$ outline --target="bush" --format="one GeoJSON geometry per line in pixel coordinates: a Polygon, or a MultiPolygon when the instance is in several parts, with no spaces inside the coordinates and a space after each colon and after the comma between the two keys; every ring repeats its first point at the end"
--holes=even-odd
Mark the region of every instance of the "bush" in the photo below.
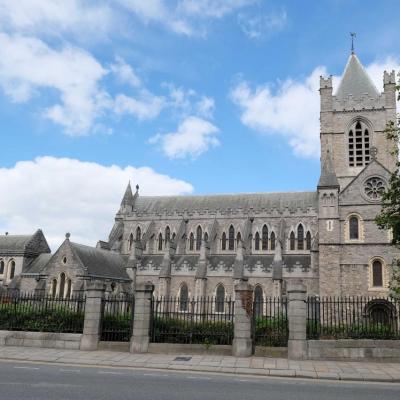
{"type": "Polygon", "coordinates": [[[104,314],[102,321],[102,327],[101,340],[108,341],[122,341],[126,342],[130,340],[131,335],[132,331],[132,316],[131,312],[126,314],[104,314]]]}
{"type": "Polygon", "coordinates": [[[283,347],[287,347],[288,337],[288,321],[285,315],[279,315],[274,317],[266,317],[264,316],[256,317],[254,321],[254,332],[255,344],[261,346],[283,347]]]}

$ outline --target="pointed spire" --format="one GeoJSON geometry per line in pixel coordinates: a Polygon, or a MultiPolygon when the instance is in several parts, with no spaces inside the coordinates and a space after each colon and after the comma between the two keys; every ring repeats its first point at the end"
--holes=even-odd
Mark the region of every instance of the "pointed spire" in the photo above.
{"type": "Polygon", "coordinates": [[[121,205],[131,205],[133,201],[133,195],[131,187],[130,180],[129,182],[122,200],[121,205]]]}
{"type": "Polygon", "coordinates": [[[325,160],[322,165],[320,178],[317,187],[319,188],[318,189],[330,187],[329,188],[337,187],[338,188],[340,187],[336,174],[334,170],[333,163],[330,151],[328,150],[327,149],[327,154],[325,160]]]}
{"type": "Polygon", "coordinates": [[[370,78],[356,55],[352,53],[349,58],[339,86],[336,93],[337,99],[342,100],[347,99],[350,94],[353,99],[359,99],[366,94],[370,97],[375,97],[379,96],[379,92],[370,78]]]}

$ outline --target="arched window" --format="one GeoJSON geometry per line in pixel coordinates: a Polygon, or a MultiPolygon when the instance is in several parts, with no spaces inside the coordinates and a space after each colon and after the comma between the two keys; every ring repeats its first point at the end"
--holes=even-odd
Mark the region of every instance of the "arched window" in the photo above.
{"type": "Polygon", "coordinates": [[[261,287],[262,286],[257,285],[255,288],[254,293],[254,312],[256,316],[261,316],[263,312],[263,291],[261,287]]]}
{"type": "Polygon", "coordinates": [[[158,250],[161,251],[162,251],[163,247],[163,240],[162,235],[163,234],[159,233],[158,238],[158,250]]]}
{"type": "Polygon", "coordinates": [[[192,251],[194,250],[194,237],[193,233],[190,233],[189,238],[189,250],[192,251]]]}
{"type": "Polygon", "coordinates": [[[65,285],[66,277],[64,273],[61,273],[60,275],[60,279],[59,296],[60,298],[64,298],[65,285]]]}
{"type": "Polygon", "coordinates": [[[362,167],[368,164],[370,160],[370,141],[369,132],[365,124],[361,121],[357,121],[351,128],[348,135],[349,164],[350,167],[362,167]]]}
{"type": "Polygon", "coordinates": [[[202,237],[202,230],[201,226],[198,226],[196,232],[196,251],[199,251],[201,247],[202,237]]]}
{"type": "Polygon", "coordinates": [[[262,229],[262,250],[268,250],[268,229],[266,225],[264,225],[262,229]]]}
{"type": "Polygon", "coordinates": [[[231,225],[229,229],[229,233],[228,248],[231,251],[233,251],[235,247],[234,243],[235,241],[235,231],[233,226],[231,225]]]}
{"type": "Polygon", "coordinates": [[[221,284],[217,287],[216,291],[215,304],[215,312],[223,313],[224,311],[225,293],[225,289],[223,285],[221,284]]]}
{"type": "Polygon", "coordinates": [[[129,237],[128,246],[128,250],[131,251],[133,243],[133,234],[131,233],[129,237]]]}
{"type": "Polygon", "coordinates": [[[180,288],[179,297],[179,310],[183,312],[189,311],[188,310],[188,288],[186,284],[187,283],[183,283],[180,288]]]}
{"type": "MultiPolygon", "coordinates": [[[[68,300],[71,296],[71,288],[72,286],[71,279],[69,279],[68,278],[67,283],[66,297],[68,300]]],[[[115,284],[114,285],[115,287],[115,284]]]]}
{"type": "Polygon", "coordinates": [[[141,239],[141,228],[138,226],[136,230],[136,241],[140,241],[141,239]]]}
{"type": "Polygon", "coordinates": [[[209,238],[208,234],[209,233],[205,232],[204,237],[204,241],[207,242],[208,242],[209,238]]]}
{"type": "Polygon", "coordinates": [[[14,278],[15,274],[15,261],[13,260],[11,261],[10,262],[10,269],[9,278],[10,280],[14,278]]]}
{"type": "Polygon", "coordinates": [[[170,228],[168,225],[165,230],[165,241],[166,243],[169,242],[171,237],[170,236],[170,228]]]}
{"type": "Polygon", "coordinates": [[[172,241],[175,242],[176,237],[176,233],[174,232],[172,236],[172,241]]]}
{"type": "Polygon", "coordinates": [[[239,244],[241,242],[242,238],[241,239],[241,234],[242,233],[238,232],[236,238],[237,244],[239,244]]]}
{"type": "Polygon", "coordinates": [[[381,261],[379,260],[374,260],[372,264],[372,286],[375,287],[383,287],[383,266],[381,261]]]}
{"type": "Polygon", "coordinates": [[[271,232],[270,238],[271,250],[274,251],[276,246],[276,237],[274,232],[271,232]]]}
{"type": "Polygon", "coordinates": [[[223,232],[221,242],[221,247],[224,252],[226,249],[226,243],[227,241],[226,234],[227,233],[223,232]]]}
{"type": "Polygon", "coordinates": [[[349,219],[349,238],[355,240],[359,239],[359,221],[358,217],[354,216],[351,216],[349,219]]]}
{"type": "Polygon", "coordinates": [[[255,249],[256,251],[260,250],[260,237],[259,232],[256,232],[255,237],[255,249]]]}
{"type": "Polygon", "coordinates": [[[295,235],[293,231],[290,234],[290,240],[289,238],[290,244],[290,250],[295,250],[295,235]]]}
{"type": "Polygon", "coordinates": [[[0,274],[3,274],[4,272],[4,270],[5,264],[3,260],[1,260],[0,263],[0,274]]]}
{"type": "Polygon", "coordinates": [[[51,293],[52,297],[56,297],[57,287],[57,279],[53,279],[51,289],[51,293]]]}
{"type": "Polygon", "coordinates": [[[299,224],[297,231],[297,238],[298,246],[298,250],[304,250],[304,229],[302,224],[299,224]]]}
{"type": "Polygon", "coordinates": [[[307,231],[306,238],[306,250],[311,250],[311,235],[310,231],[307,231]]]}

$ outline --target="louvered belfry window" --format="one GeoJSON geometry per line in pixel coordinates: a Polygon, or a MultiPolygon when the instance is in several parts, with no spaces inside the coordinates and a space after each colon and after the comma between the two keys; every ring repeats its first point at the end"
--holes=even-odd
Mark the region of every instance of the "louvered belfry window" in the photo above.
{"type": "Polygon", "coordinates": [[[350,167],[361,167],[365,166],[369,163],[370,159],[370,134],[368,129],[366,125],[360,121],[357,121],[352,127],[349,132],[348,138],[349,164],[350,167]]]}

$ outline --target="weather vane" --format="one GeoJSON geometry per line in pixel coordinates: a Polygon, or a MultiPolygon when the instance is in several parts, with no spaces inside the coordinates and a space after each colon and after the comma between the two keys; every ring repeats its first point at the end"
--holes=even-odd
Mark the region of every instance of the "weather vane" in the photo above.
{"type": "Polygon", "coordinates": [[[354,32],[350,32],[351,38],[351,53],[354,54],[354,38],[356,37],[356,33],[354,32]]]}

